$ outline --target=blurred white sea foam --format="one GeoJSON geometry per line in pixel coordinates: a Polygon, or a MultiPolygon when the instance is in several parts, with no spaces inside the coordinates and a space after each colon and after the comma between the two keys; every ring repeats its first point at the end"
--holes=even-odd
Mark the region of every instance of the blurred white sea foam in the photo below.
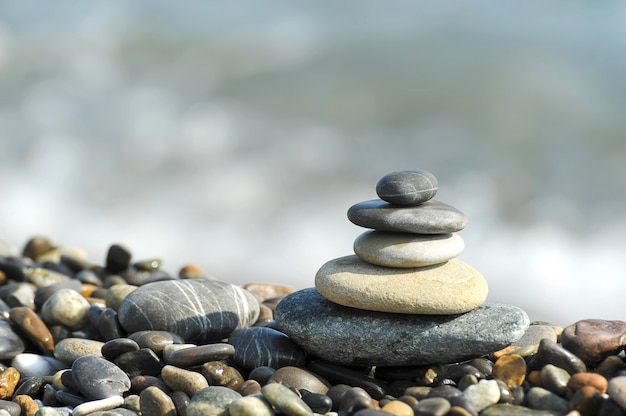
{"type": "Polygon", "coordinates": [[[164,1],[130,3],[113,0],[105,3],[39,2],[36,8],[21,2],[0,4],[0,178],[3,192],[0,207],[0,237],[18,249],[33,235],[44,234],[59,244],[85,248],[93,261],[102,262],[108,245],[117,242],[127,245],[138,259],[159,256],[172,273],[185,263],[195,263],[216,277],[234,282],[271,281],[301,288],[312,286],[316,270],[327,260],[352,253],[352,242],[363,230],[349,223],[345,214],[351,204],[376,197],[373,186],[381,176],[393,170],[420,168],[432,171],[441,181],[437,198],[466,212],[470,225],[461,233],[467,247],[460,257],[483,273],[490,285],[489,301],[512,303],[527,310],[533,319],[568,324],[583,318],[626,319],[623,304],[626,152],[624,110],[626,103],[625,5],[528,2],[512,5],[491,0],[456,4],[393,2],[396,7],[370,2],[296,4],[272,1],[240,7],[220,2],[195,2],[184,9],[164,1]]]}

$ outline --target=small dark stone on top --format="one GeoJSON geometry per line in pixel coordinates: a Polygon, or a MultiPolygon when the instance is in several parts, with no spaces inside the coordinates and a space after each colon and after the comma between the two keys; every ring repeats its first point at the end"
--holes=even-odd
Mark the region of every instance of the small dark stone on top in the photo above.
{"type": "Polygon", "coordinates": [[[109,247],[106,258],[106,269],[111,273],[119,273],[127,269],[130,265],[131,258],[132,256],[129,250],[121,245],[117,244],[114,244],[109,247]]]}

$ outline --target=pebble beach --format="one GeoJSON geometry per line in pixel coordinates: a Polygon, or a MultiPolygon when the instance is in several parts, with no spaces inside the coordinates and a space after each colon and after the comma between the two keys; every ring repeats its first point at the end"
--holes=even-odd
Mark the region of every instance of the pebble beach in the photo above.
{"type": "Polygon", "coordinates": [[[525,311],[513,304],[485,302],[490,278],[456,257],[465,249],[461,234],[467,220],[461,210],[435,199],[439,184],[431,172],[415,170],[394,172],[382,177],[375,187],[377,199],[358,202],[348,209],[347,219],[365,229],[354,241],[353,253],[321,264],[312,287],[298,290],[286,284],[255,282],[239,285],[216,278],[190,261],[174,274],[163,269],[163,258],[134,258],[132,248],[116,243],[110,245],[100,264],[91,262],[83,250],[54,241],[53,236],[33,236],[24,241],[19,254],[0,253],[0,416],[96,415],[107,416],[167,415],[172,416],[229,415],[459,416],[530,415],[626,415],[626,321],[585,318],[564,327],[541,321],[530,321],[525,311]]]}

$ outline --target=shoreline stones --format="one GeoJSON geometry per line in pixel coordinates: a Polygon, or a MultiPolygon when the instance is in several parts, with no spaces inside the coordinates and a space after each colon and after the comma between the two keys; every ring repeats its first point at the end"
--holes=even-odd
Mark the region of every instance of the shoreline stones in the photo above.
{"type": "Polygon", "coordinates": [[[483,276],[471,266],[456,258],[464,249],[463,240],[456,233],[465,227],[467,219],[461,211],[445,203],[433,200],[439,185],[435,176],[423,170],[393,172],[380,179],[375,190],[382,199],[360,202],[349,208],[347,216],[354,224],[373,229],[358,236],[353,245],[355,254],[331,260],[321,266],[315,277],[315,287],[287,295],[277,306],[275,316],[277,326],[310,354],[333,363],[382,366],[398,366],[414,364],[434,364],[473,358],[498,350],[522,337],[529,324],[528,316],[521,309],[508,305],[485,305],[489,287],[483,276]]]}

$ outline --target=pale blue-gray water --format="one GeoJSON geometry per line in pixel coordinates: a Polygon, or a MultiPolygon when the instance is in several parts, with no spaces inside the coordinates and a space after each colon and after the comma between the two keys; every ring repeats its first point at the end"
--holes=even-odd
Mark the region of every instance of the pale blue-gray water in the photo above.
{"type": "Polygon", "coordinates": [[[532,319],[566,325],[583,318],[626,319],[626,239],[626,5],[618,2],[502,2],[491,0],[464,2],[353,1],[341,2],[185,2],[112,0],[104,2],[1,2],[0,11],[0,239],[16,253],[31,235],[47,235],[57,244],[82,248],[94,262],[102,263],[109,244],[122,242],[138,260],[159,256],[172,274],[185,263],[194,263],[216,278],[239,284],[256,281],[283,283],[299,288],[313,287],[315,272],[327,260],[352,253],[352,241],[364,230],[348,222],[345,211],[354,203],[376,197],[375,184],[382,175],[395,170],[418,168],[432,171],[439,179],[438,199],[464,211],[470,222],[461,233],[466,249],[459,257],[481,271],[491,287],[488,301],[514,304],[526,310],[532,319]]]}

